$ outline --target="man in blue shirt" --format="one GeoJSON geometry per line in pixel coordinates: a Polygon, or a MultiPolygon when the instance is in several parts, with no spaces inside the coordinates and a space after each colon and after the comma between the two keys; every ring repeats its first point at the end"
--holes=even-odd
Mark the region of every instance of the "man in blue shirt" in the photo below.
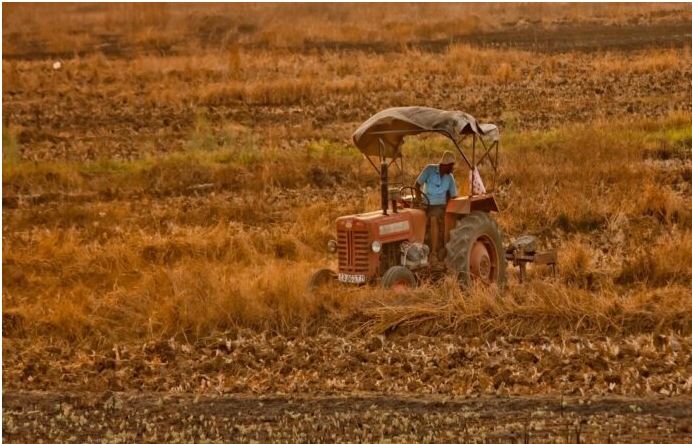
{"type": "Polygon", "coordinates": [[[439,252],[441,260],[444,255],[444,250],[438,247],[443,243],[441,226],[444,220],[445,209],[448,199],[457,197],[457,190],[454,178],[452,174],[455,161],[455,155],[450,151],[445,151],[439,164],[428,164],[418,177],[415,184],[416,196],[420,201],[421,195],[421,187],[423,187],[425,193],[429,200],[427,210],[429,231],[428,233],[431,251],[431,262],[437,262],[439,252]]]}

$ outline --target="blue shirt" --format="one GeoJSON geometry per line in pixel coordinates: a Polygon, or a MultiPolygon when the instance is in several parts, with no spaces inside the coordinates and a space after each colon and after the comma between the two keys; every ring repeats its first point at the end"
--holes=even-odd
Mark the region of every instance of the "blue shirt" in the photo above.
{"type": "Polygon", "coordinates": [[[457,191],[454,178],[451,174],[447,174],[441,177],[439,171],[439,164],[431,164],[426,166],[417,179],[417,182],[424,187],[423,191],[428,197],[430,201],[430,205],[445,205],[447,200],[447,192],[449,192],[451,198],[457,197],[457,191]]]}

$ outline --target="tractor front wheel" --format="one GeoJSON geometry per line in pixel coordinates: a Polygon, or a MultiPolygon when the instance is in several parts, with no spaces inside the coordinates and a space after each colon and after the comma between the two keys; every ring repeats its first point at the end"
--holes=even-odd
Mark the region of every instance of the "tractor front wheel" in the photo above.
{"type": "Polygon", "coordinates": [[[381,286],[386,289],[395,289],[402,290],[417,287],[417,281],[414,275],[408,268],[401,266],[393,266],[386,271],[381,280],[381,286]]]}
{"type": "Polygon", "coordinates": [[[506,264],[502,247],[502,235],[496,222],[489,214],[484,212],[474,211],[458,221],[455,228],[450,231],[449,240],[446,246],[447,254],[445,261],[447,269],[456,273],[460,288],[467,288],[478,282],[490,284],[494,283],[500,286],[504,285],[506,278],[506,264]]]}
{"type": "Polygon", "coordinates": [[[336,274],[332,271],[328,269],[319,269],[313,272],[308,281],[307,288],[308,292],[313,292],[320,288],[325,286],[329,284],[335,280],[336,274]]]}

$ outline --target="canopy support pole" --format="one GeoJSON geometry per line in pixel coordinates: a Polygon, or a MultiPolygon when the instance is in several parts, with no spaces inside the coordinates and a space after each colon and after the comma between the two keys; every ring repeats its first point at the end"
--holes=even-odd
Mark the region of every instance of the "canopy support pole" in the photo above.
{"type": "Polygon", "coordinates": [[[473,169],[473,167],[464,153],[460,147],[457,142],[454,138],[450,136],[451,141],[452,140],[458,151],[469,168],[469,169],[473,169]]]}

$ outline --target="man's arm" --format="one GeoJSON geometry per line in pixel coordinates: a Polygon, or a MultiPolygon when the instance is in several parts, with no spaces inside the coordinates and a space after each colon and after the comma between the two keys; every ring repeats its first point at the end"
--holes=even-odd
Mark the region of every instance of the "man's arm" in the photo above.
{"type": "Polygon", "coordinates": [[[454,177],[450,174],[451,181],[450,182],[448,190],[448,198],[454,198],[458,197],[458,194],[456,184],[454,177]]]}
{"type": "Polygon", "coordinates": [[[429,173],[428,172],[428,168],[427,165],[422,172],[421,172],[416,180],[414,187],[415,191],[415,196],[419,201],[421,198],[421,186],[424,184],[427,179],[429,173]]]}

